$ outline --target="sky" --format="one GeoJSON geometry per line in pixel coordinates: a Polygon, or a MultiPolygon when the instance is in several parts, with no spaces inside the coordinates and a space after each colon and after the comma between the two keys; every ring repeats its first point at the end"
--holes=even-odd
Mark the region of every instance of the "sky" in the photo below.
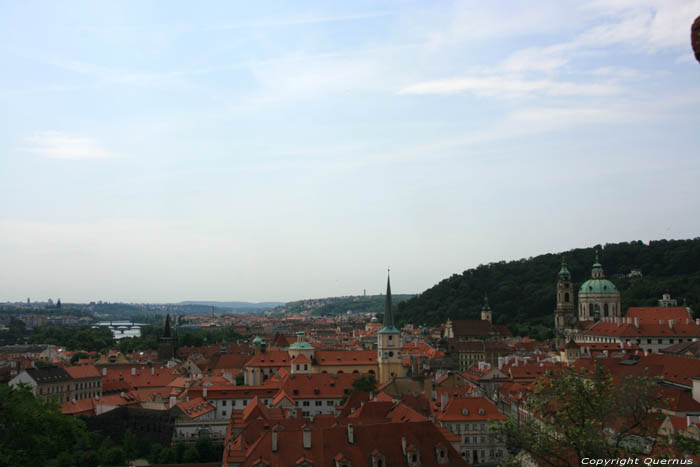
{"type": "Polygon", "coordinates": [[[622,241],[697,237],[700,230],[700,66],[691,53],[690,26],[700,11],[700,0],[684,0],[301,2],[70,1],[28,2],[0,1],[0,301],[31,300],[157,302],[188,300],[286,301],[307,298],[382,292],[390,266],[394,293],[418,293],[449,276],[481,264],[622,241]]]}

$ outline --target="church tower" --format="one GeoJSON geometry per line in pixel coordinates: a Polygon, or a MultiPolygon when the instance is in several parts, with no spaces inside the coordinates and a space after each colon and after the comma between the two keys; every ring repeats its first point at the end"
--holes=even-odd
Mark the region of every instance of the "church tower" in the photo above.
{"type": "Polygon", "coordinates": [[[484,300],[484,304],[481,311],[481,320],[483,321],[487,321],[492,324],[492,312],[489,306],[488,299],[487,295],[485,293],[484,300]]]}
{"type": "Polygon", "coordinates": [[[559,347],[565,344],[573,326],[574,326],[576,309],[574,303],[573,285],[571,281],[571,275],[567,267],[566,262],[562,259],[561,267],[558,274],[556,307],[555,314],[555,335],[557,346],[559,347]]]}
{"type": "Polygon", "coordinates": [[[167,361],[171,359],[175,356],[175,344],[171,329],[170,318],[169,313],[166,318],[163,335],[158,341],[158,360],[162,362],[167,361]]]}
{"type": "Polygon", "coordinates": [[[400,355],[401,347],[400,331],[395,327],[392,309],[392,301],[390,283],[390,279],[388,275],[387,280],[387,286],[383,324],[382,328],[377,332],[378,340],[378,355],[377,359],[379,372],[378,384],[382,384],[388,381],[394,376],[398,376],[402,375],[402,371],[400,355]]]}

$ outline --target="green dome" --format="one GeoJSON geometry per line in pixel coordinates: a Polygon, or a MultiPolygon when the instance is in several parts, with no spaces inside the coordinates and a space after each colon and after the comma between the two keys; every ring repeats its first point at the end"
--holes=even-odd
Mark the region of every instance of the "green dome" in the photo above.
{"type": "Polygon", "coordinates": [[[614,284],[610,281],[606,279],[589,279],[582,284],[579,290],[579,294],[619,294],[619,292],[614,284]]]}
{"type": "Polygon", "coordinates": [[[301,342],[295,342],[289,346],[289,350],[313,350],[313,347],[307,342],[303,341],[301,342]]]}

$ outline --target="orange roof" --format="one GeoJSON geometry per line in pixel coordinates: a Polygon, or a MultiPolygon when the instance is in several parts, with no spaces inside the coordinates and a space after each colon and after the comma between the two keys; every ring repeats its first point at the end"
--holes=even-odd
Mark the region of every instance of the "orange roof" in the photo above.
{"type": "Polygon", "coordinates": [[[445,408],[438,413],[436,418],[441,421],[492,421],[505,420],[508,418],[499,412],[496,406],[487,399],[483,397],[452,397],[445,408]]]}
{"type": "Polygon", "coordinates": [[[92,363],[87,365],[67,366],[63,368],[69,373],[69,375],[74,379],[99,378],[101,377],[100,373],[97,369],[92,363]]]}
{"type": "Polygon", "coordinates": [[[628,318],[639,318],[640,323],[651,323],[658,324],[659,320],[674,320],[679,323],[692,318],[685,307],[629,307],[626,316],[628,318]]]}
{"type": "Polygon", "coordinates": [[[257,354],[250,359],[245,365],[247,367],[276,367],[287,366],[291,363],[288,351],[268,351],[266,352],[257,354]]]}
{"type": "Polygon", "coordinates": [[[318,365],[376,365],[377,351],[358,351],[317,351],[315,354],[315,359],[318,365]]]}
{"type": "Polygon", "coordinates": [[[63,403],[61,407],[61,411],[64,415],[83,416],[92,416],[96,414],[95,409],[96,406],[95,399],[91,398],[78,400],[70,401],[63,403]]]}
{"type": "Polygon", "coordinates": [[[215,410],[215,407],[214,407],[201,398],[195,398],[188,401],[182,401],[177,403],[176,406],[183,414],[189,418],[194,419],[215,410]]]}
{"type": "Polygon", "coordinates": [[[305,363],[311,363],[311,360],[305,356],[306,355],[299,353],[292,361],[292,363],[304,364],[305,363]]]}

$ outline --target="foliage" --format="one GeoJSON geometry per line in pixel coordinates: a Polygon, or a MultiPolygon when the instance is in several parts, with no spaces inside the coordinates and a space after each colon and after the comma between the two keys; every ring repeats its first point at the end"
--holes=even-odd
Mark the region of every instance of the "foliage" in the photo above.
{"type": "Polygon", "coordinates": [[[516,261],[491,263],[453,275],[413,298],[398,304],[395,314],[398,324],[434,325],[445,322],[448,316],[452,319],[478,319],[483,300],[484,292],[488,294],[495,324],[509,324],[514,333],[519,335],[528,334],[546,335],[553,326],[553,311],[555,307],[555,286],[562,257],[566,260],[576,287],[589,278],[596,248],[600,250],[600,259],[607,277],[614,282],[621,292],[622,307],[655,305],[663,293],[669,293],[682,304],[685,299],[687,305],[696,309],[700,308],[700,237],[690,240],[662,240],[645,243],[638,241],[578,249],[556,254],[546,254],[516,261]],[[632,269],[640,269],[644,277],[637,279],[626,277],[632,269]]]}
{"type": "MultiPolygon", "coordinates": [[[[368,296],[333,297],[317,299],[305,300],[290,302],[273,310],[276,313],[298,313],[307,311],[311,311],[313,315],[318,316],[338,315],[343,314],[349,311],[352,313],[365,313],[376,314],[383,313],[385,304],[385,295],[372,295],[368,296]]],[[[414,296],[413,295],[399,294],[392,294],[392,300],[394,304],[402,302],[414,296]]]]}
{"type": "Polygon", "coordinates": [[[583,457],[603,459],[648,453],[651,448],[650,442],[656,434],[655,428],[662,415],[652,409],[659,404],[656,380],[645,377],[627,377],[614,381],[609,372],[599,365],[590,371],[568,367],[555,377],[549,376],[538,381],[535,390],[526,400],[527,413],[531,415],[517,422],[513,420],[503,422],[495,427],[498,437],[506,441],[510,449],[517,453],[523,451],[542,465],[559,466],[579,465],[583,457]]]}
{"type": "Polygon", "coordinates": [[[27,387],[22,387],[15,389],[5,385],[0,385],[0,466],[21,466],[50,465],[49,461],[54,459],[61,464],[77,465],[77,453],[73,451],[74,446],[88,441],[88,436],[83,423],[76,419],[61,414],[56,403],[45,403],[34,397],[27,387]]]}
{"type": "MultiPolygon", "coordinates": [[[[243,338],[240,334],[236,332],[232,326],[208,329],[178,329],[176,332],[177,343],[178,347],[186,346],[191,347],[199,347],[227,341],[230,342],[243,338]]],[[[148,326],[141,327],[141,337],[124,338],[120,339],[118,345],[120,352],[127,354],[137,350],[154,350],[158,348],[158,340],[163,334],[163,324],[158,325],[148,326]]]]}
{"type": "Polygon", "coordinates": [[[366,392],[370,393],[375,391],[377,383],[375,376],[372,374],[366,374],[368,375],[363,375],[355,379],[352,384],[353,388],[353,392],[366,392]]]}
{"type": "Polygon", "coordinates": [[[93,328],[89,326],[82,326],[78,328],[47,327],[35,329],[32,333],[30,339],[30,343],[41,344],[51,344],[67,348],[69,350],[100,351],[104,351],[110,348],[114,345],[114,340],[111,332],[108,328],[104,327],[93,328]]]}
{"type": "MultiPolygon", "coordinates": [[[[57,402],[45,402],[35,397],[27,387],[12,388],[5,385],[0,385],[0,467],[49,466],[83,466],[88,467],[124,465],[130,460],[146,456],[152,463],[174,463],[184,461],[187,450],[181,442],[172,447],[164,447],[158,444],[152,444],[147,437],[137,438],[131,429],[127,429],[121,445],[96,433],[88,432],[85,425],[80,419],[61,414],[57,402]]],[[[201,439],[191,448],[188,457],[192,463],[217,461],[221,458],[222,448],[213,446],[209,439],[201,439]]]]}

